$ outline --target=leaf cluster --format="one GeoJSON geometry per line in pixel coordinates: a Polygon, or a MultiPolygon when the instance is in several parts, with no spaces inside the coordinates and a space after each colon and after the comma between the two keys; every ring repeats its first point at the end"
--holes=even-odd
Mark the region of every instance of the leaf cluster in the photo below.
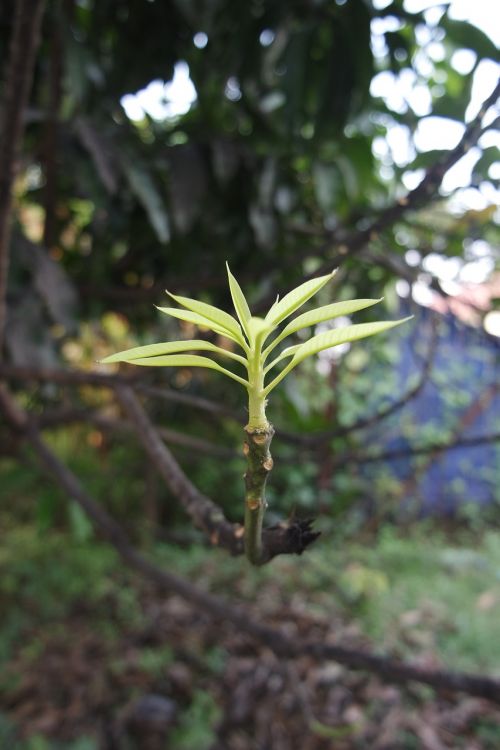
{"type": "Polygon", "coordinates": [[[161,312],[209,330],[235,344],[242,352],[238,353],[203,339],[183,340],[141,346],[111,355],[101,361],[105,364],[123,362],[143,366],[184,367],[202,367],[219,371],[247,388],[252,386],[252,368],[266,375],[280,363],[287,361],[286,366],[264,387],[263,395],[267,396],[288,373],[307,358],[327,349],[386,331],[408,319],[349,325],[320,333],[301,343],[285,347],[275,358],[268,362],[271,354],[285,339],[303,329],[350,314],[378,303],[381,299],[355,299],[325,305],[294,317],[279,333],[279,326],[322,289],[334,276],[334,272],[305,281],[273,304],[264,318],[253,316],[242,289],[227,265],[228,281],[236,317],[208,303],[169,293],[172,298],[180,307],[157,307],[161,312]],[[246,368],[246,377],[241,376],[209,357],[190,353],[200,351],[231,359],[246,368]],[[267,343],[272,334],[276,335],[267,343]]]}

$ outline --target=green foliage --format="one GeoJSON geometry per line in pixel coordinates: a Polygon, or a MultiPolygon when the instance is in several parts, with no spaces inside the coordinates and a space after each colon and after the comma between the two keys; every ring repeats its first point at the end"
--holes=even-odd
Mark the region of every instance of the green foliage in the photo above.
{"type": "MultiPolygon", "coordinates": [[[[312,548],[302,562],[284,557],[276,559],[272,565],[256,569],[247,567],[242,559],[227,560],[222,551],[202,552],[198,546],[182,552],[182,573],[195,578],[218,594],[230,589],[236,594],[250,601],[267,593],[278,602],[288,603],[290,597],[307,596],[308,610],[329,617],[337,610],[352,620],[386,652],[403,651],[406,658],[425,650],[440,658],[445,668],[495,674],[500,668],[500,644],[496,636],[500,591],[498,580],[500,568],[500,532],[484,530],[478,535],[465,532],[450,542],[443,530],[426,520],[403,532],[387,525],[376,538],[359,539],[359,531],[349,538],[347,529],[331,524],[325,528],[331,537],[331,544],[312,548]]],[[[175,565],[179,554],[172,548],[163,548],[160,553],[165,565],[175,565]]]]}
{"type": "MultiPolygon", "coordinates": [[[[203,340],[193,340],[173,342],[137,347],[111,355],[101,361],[105,364],[124,362],[141,366],[183,367],[203,367],[219,371],[246,387],[249,393],[249,425],[255,428],[265,424],[264,399],[288,373],[307,358],[340,344],[362,339],[387,330],[406,321],[382,322],[355,325],[313,336],[308,342],[285,348],[271,363],[266,366],[267,357],[283,339],[306,327],[371,306],[381,300],[354,300],[321,307],[292,320],[278,336],[263,350],[267,338],[277,330],[278,326],[321,290],[331,279],[335,272],[306,281],[274,303],[264,318],[253,317],[246,299],[237,281],[227,265],[229,286],[238,320],[227,313],[207,303],[171,294],[174,300],[189,311],[187,317],[184,311],[175,310],[173,314],[228,338],[240,346],[244,356],[238,355],[203,340]],[[196,355],[186,355],[177,353],[194,350],[209,351],[231,357],[245,366],[248,375],[246,380],[226,369],[210,358],[196,355]],[[290,357],[290,363],[266,386],[263,377],[280,362],[290,357]]],[[[159,307],[160,311],[172,315],[172,309],[159,307]]]]}
{"type": "MultiPolygon", "coordinates": [[[[386,5],[358,0],[341,3],[211,3],[105,2],[69,5],[48,3],[15,200],[19,233],[14,236],[9,295],[16,327],[8,353],[15,362],[54,363],[56,347],[75,343],[84,352],[70,361],[79,368],[94,360],[99,313],[113,305],[115,319],[125,326],[132,308],[137,336],[110,336],[109,351],[164,339],[187,348],[143,351],[145,358],[194,356],[185,352],[204,351],[242,365],[236,352],[191,336],[190,323],[211,330],[238,346],[264,334],[249,310],[274,287],[294,283],[346,249],[341,243],[404,197],[401,181],[419,169],[429,169],[450,152],[409,150],[409,163],[400,164],[388,141],[395,124],[413,147],[415,130],[430,113],[463,123],[476,69],[497,55],[492,41],[469,24],[452,19],[444,7],[412,14],[401,1],[386,5]],[[171,79],[177,61],[186,60],[198,99],[184,115],[129,121],[119,100],[154,81],[171,79]],[[148,310],[162,285],[181,290],[190,285],[195,273],[205,306],[202,313],[171,306],[159,325],[148,310]],[[413,78],[415,95],[427,86],[430,109],[371,94],[370,83],[378,75],[413,78]],[[228,282],[240,327],[218,325],[213,309],[227,310],[228,299],[219,270],[225,257],[248,286],[249,305],[232,273],[228,282]],[[464,75],[454,68],[454,54],[465,47],[475,55],[472,72],[464,75]],[[42,238],[45,222],[53,227],[47,254],[25,242],[42,238]],[[175,343],[171,318],[182,320],[188,340],[175,343]],[[207,33],[208,44],[201,50],[192,41],[200,30],[207,33]],[[75,340],[75,300],[80,299],[80,337],[75,340]],[[48,92],[60,88],[62,97],[52,112],[48,92]],[[50,122],[58,123],[51,151],[50,122]]],[[[452,668],[462,663],[476,669],[486,661],[486,644],[493,644],[491,664],[496,666],[496,609],[477,609],[478,597],[495,589],[499,563],[487,537],[479,556],[448,550],[441,563],[435,556],[447,541],[430,533],[428,538],[379,538],[371,550],[355,544],[348,550],[320,548],[298,566],[289,561],[276,561],[287,593],[300,591],[328,614],[332,607],[332,570],[342,570],[339,599],[354,607],[362,625],[392,646],[410,630],[434,630],[452,668]],[[400,625],[401,614],[420,611],[418,626],[400,625]],[[439,600],[426,610],[426,588],[432,592],[434,579],[439,600]],[[392,599],[373,581],[390,580],[392,599]]],[[[1,511],[0,598],[0,650],[3,659],[30,629],[48,627],[84,598],[90,602],[104,631],[107,595],[117,588],[121,622],[139,616],[135,595],[113,577],[117,560],[95,541],[84,515],[38,474],[28,454],[26,464],[2,458],[0,487],[7,501],[1,511]]],[[[282,323],[271,345],[340,314],[338,304],[374,303],[383,288],[388,300],[401,270],[407,277],[422,271],[406,264],[407,251],[458,259],[458,268],[476,260],[476,239],[496,246],[500,237],[493,204],[477,210],[449,206],[444,196],[431,205],[408,212],[370,238],[370,249],[344,255],[350,283],[341,286],[342,303],[321,299],[321,307],[282,323]]],[[[375,409],[399,388],[389,367],[397,356],[397,343],[353,349],[332,372],[331,380],[319,375],[309,358],[286,380],[273,406],[286,429],[305,432],[327,429],[334,418],[345,425],[375,409]]],[[[340,468],[318,494],[314,461],[296,459],[283,447],[286,467],[277,467],[272,506],[282,511],[293,503],[317,513],[318,503],[356,530],[364,521],[353,501],[369,495],[375,505],[399,498],[403,484],[385,467],[374,467],[368,483],[350,466],[340,468]]],[[[87,430],[64,429],[48,439],[94,494],[137,535],[143,528],[145,482],[139,476],[143,461],[127,443],[95,450],[86,443],[87,430]]],[[[158,552],[168,563],[225,593],[228,586],[253,596],[270,571],[246,572],[241,584],[241,563],[193,546],[192,550],[158,552]]],[[[216,423],[174,407],[157,406],[159,419],[212,442],[235,444],[238,427],[224,419],[216,423]]],[[[188,466],[192,477],[216,498],[231,496],[239,464],[202,459],[188,466]]],[[[498,157],[486,135],[479,142],[471,183],[487,202],[498,157]]],[[[443,439],[453,422],[451,410],[466,406],[467,395],[451,387],[449,372],[441,383],[450,410],[440,426],[419,430],[419,439],[443,439]]],[[[489,520],[498,525],[498,506],[486,511],[470,504],[462,512],[479,535],[489,520]]],[[[416,425],[403,413],[384,423],[388,436],[414,437],[416,425]]],[[[12,3],[0,7],[0,60],[7,55],[12,3]]],[[[25,397],[36,410],[60,397],[55,386],[42,387],[25,397]]],[[[104,397],[81,390],[71,395],[80,406],[110,408],[104,397]]],[[[330,444],[333,454],[365,445],[358,435],[330,444]]],[[[212,398],[229,401],[234,395],[213,379],[212,398]]],[[[195,362],[245,380],[206,356],[195,362]]],[[[199,381],[181,382],[172,375],[170,383],[198,394],[199,381]]],[[[484,727],[485,743],[498,744],[496,727],[484,727]]],[[[155,654],[145,653],[143,667],[157,673],[155,654]]],[[[286,366],[304,343],[299,344],[275,364],[286,366]]],[[[16,748],[12,734],[0,735],[0,746],[16,748]]],[[[25,659],[37,654],[41,641],[26,646],[25,659]]],[[[411,631],[408,650],[420,648],[411,631]]]]}
{"type": "Polygon", "coordinates": [[[98,750],[98,741],[90,737],[80,737],[74,740],[67,742],[52,741],[39,734],[33,735],[26,739],[21,740],[18,736],[14,724],[6,717],[0,713],[0,747],[10,750],[98,750]]]}
{"type": "MultiPolygon", "coordinates": [[[[358,547],[348,555],[363,567],[353,569],[369,571],[378,579],[381,574],[387,578],[387,586],[367,589],[359,614],[369,634],[388,648],[407,643],[410,649],[418,645],[436,650],[450,668],[483,671],[497,670],[500,663],[500,646],[493,633],[500,600],[498,577],[500,562],[498,533],[486,532],[478,551],[468,546],[466,539],[461,546],[452,546],[437,532],[432,532],[429,524],[425,524],[407,539],[389,527],[383,530],[377,544],[371,548],[358,547]]],[[[348,575],[348,586],[352,585],[348,575]]]]}
{"type": "MultiPolygon", "coordinates": [[[[0,628],[0,665],[9,657],[12,650],[19,642],[20,635],[37,625],[42,627],[61,619],[74,607],[84,602],[86,606],[94,609],[104,637],[106,630],[112,635],[108,618],[109,610],[107,600],[111,589],[117,596],[115,603],[118,619],[126,618],[128,623],[139,617],[138,603],[133,589],[116,587],[111,577],[116,568],[116,555],[109,546],[91,541],[88,537],[83,541],[74,540],[70,546],[65,535],[58,533],[41,533],[31,526],[22,526],[11,531],[4,539],[0,555],[0,606],[4,614],[0,628]]],[[[27,645],[26,656],[35,657],[38,651],[36,639],[27,645]]],[[[0,678],[0,689],[4,686],[0,678]]]]}
{"type": "MultiPolygon", "coordinates": [[[[432,114],[463,123],[475,72],[492,59],[495,44],[470,23],[452,19],[443,5],[431,16],[425,11],[411,12],[399,1],[383,8],[371,1],[327,2],[308,4],[281,2],[237,7],[229,0],[213,3],[202,0],[195,11],[192,3],[136,3],[131,9],[109,2],[89,3],[73,12],[49,2],[30,111],[45,113],[49,106],[46,93],[50,88],[51,28],[55,25],[66,42],[57,53],[61,99],[57,114],[59,138],[42,160],[37,144],[44,142],[46,116],[30,118],[25,141],[17,207],[19,222],[27,236],[40,238],[45,218],[53,225],[52,269],[63,270],[79,290],[84,313],[94,316],[111,305],[128,316],[131,302],[136,306],[135,323],[152,325],[149,303],[163,286],[187,287],[195,269],[208,301],[225,308],[227,298],[219,269],[227,257],[234,270],[253,280],[248,289],[254,301],[274,286],[298,283],[310,261],[322,266],[334,251],[342,250],[342,239],[403,197],[401,179],[446,157],[448,150],[421,151],[412,143],[419,124],[432,114]],[[187,64],[196,99],[184,114],[145,114],[141,120],[128,119],[121,97],[136,94],[154,82],[161,100],[161,84],[170,81],[180,60],[187,64]],[[396,157],[389,136],[394,126],[409,145],[407,164],[396,157]],[[453,55],[466,47],[475,57],[469,74],[457,71],[453,55]],[[51,164],[56,165],[55,194],[54,205],[47,205],[45,191],[51,164]],[[407,100],[391,95],[400,79],[413,82],[407,100]],[[372,81],[383,74],[387,93],[375,96],[372,81]],[[206,46],[197,47],[196,34],[206,34],[206,46]]],[[[479,236],[493,245],[499,240],[493,205],[474,213],[456,206],[452,214],[445,199],[400,218],[370,239],[370,252],[381,256],[381,268],[362,251],[346,259],[354,297],[368,298],[408,268],[405,258],[408,249],[468,260],[469,247],[479,236]]],[[[11,283],[14,294],[20,296],[29,276],[32,295],[42,302],[23,312],[26,336],[40,318],[67,327],[67,321],[52,320],[51,302],[63,283],[38,284],[29,260],[21,261],[21,237],[16,237],[11,283]]],[[[492,184],[495,153],[488,135],[479,142],[472,185],[492,184]]],[[[10,12],[8,3],[0,12],[0,57],[7,55],[10,12]]]]}
{"type": "MultiPolygon", "coordinates": [[[[198,545],[183,548],[157,543],[152,551],[161,564],[197,581],[203,587],[220,594],[230,591],[239,599],[254,602],[258,592],[277,615],[292,597],[299,601],[306,597],[309,616],[348,622],[350,635],[354,626],[363,640],[365,636],[376,638],[380,649],[410,658],[423,654],[439,660],[445,668],[496,673],[500,667],[500,652],[496,636],[500,591],[498,583],[500,539],[497,531],[477,536],[466,534],[452,545],[444,533],[428,523],[403,533],[390,529],[361,541],[343,536],[338,527],[330,545],[311,549],[306,559],[279,558],[270,566],[249,570],[244,561],[198,545]]],[[[67,545],[62,535],[49,531],[41,537],[27,527],[22,538],[18,532],[8,532],[3,539],[9,558],[2,560],[0,582],[8,582],[7,570],[16,577],[10,584],[7,601],[4,588],[0,592],[1,605],[24,614],[13,645],[16,672],[30,669],[42,655],[47,642],[74,638],[74,612],[77,607],[79,629],[103,633],[110,653],[104,662],[116,681],[129,686],[130,646],[133,642],[133,666],[141,672],[141,686],[163,684],[170,667],[181,658],[174,641],[153,644],[136,639],[145,626],[143,614],[136,616],[138,594],[123,577],[122,563],[102,545],[91,540],[84,545],[67,545]],[[103,629],[112,612],[115,625],[112,631],[103,629]],[[52,566],[64,571],[58,578],[48,569],[52,566]]],[[[215,729],[222,715],[214,691],[207,690],[203,681],[182,705],[177,726],[169,737],[169,747],[178,748],[210,747],[216,740],[215,729]]],[[[94,739],[85,737],[64,743],[37,735],[21,742],[8,716],[0,713],[0,746],[15,750],[80,750],[93,748],[94,739]]],[[[204,681],[210,675],[218,681],[228,657],[224,641],[197,654],[204,681]]],[[[6,658],[2,659],[0,698],[16,689],[6,658]]],[[[478,736],[495,737],[496,728],[487,722],[477,728],[478,736]]],[[[0,624],[0,642],[4,644],[9,624],[5,617],[0,624]]]]}
{"type": "Polygon", "coordinates": [[[216,740],[215,727],[221,716],[221,712],[211,695],[202,690],[198,690],[194,694],[189,707],[181,714],[178,727],[174,729],[171,736],[172,750],[208,750],[216,740]]]}

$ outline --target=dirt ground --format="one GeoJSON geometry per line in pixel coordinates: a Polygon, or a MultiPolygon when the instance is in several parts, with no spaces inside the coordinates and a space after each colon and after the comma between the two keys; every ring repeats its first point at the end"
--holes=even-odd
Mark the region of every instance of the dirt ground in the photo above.
{"type": "MultiPolygon", "coordinates": [[[[491,750],[500,746],[500,711],[492,703],[468,696],[439,693],[417,684],[397,686],[362,672],[349,671],[333,662],[318,663],[306,656],[291,663],[280,661],[270,650],[204,616],[176,596],[160,598],[150,590],[142,599],[143,625],[108,632],[90,627],[85,606],[47,632],[30,634],[3,676],[0,709],[14,722],[23,738],[39,734],[59,744],[81,737],[92,738],[99,750],[204,750],[303,750],[350,749],[393,750],[419,748],[426,750],[491,750]]],[[[337,620],[331,621],[292,602],[284,617],[279,604],[267,603],[266,621],[286,629],[294,638],[308,635],[355,648],[373,648],[354,625],[337,620]]],[[[422,654],[418,663],[431,668],[439,666],[431,652],[422,654]]],[[[113,603],[108,616],[113,622],[113,603]]]]}

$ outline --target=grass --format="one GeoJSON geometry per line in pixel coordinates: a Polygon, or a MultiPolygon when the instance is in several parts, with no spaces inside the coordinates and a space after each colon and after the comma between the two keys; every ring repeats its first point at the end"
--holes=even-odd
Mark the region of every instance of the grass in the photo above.
{"type": "Polygon", "coordinates": [[[158,554],[165,564],[174,565],[183,574],[222,594],[232,593],[237,598],[251,601],[265,595],[266,587],[271,589],[276,599],[285,602],[293,596],[307,602],[309,611],[315,610],[320,615],[340,614],[347,619],[354,619],[363,633],[371,638],[379,651],[396,653],[409,658],[424,651],[432,651],[447,668],[500,674],[500,641],[498,637],[498,619],[500,615],[500,532],[491,530],[480,535],[462,532],[454,541],[427,521],[402,534],[389,526],[368,543],[322,537],[313,549],[301,558],[281,558],[262,569],[253,570],[242,560],[229,560],[225,554],[195,546],[181,553],[165,546],[158,554]]]}
{"type": "MultiPolygon", "coordinates": [[[[244,559],[232,559],[223,552],[196,545],[183,549],[159,543],[152,552],[158,563],[235,602],[245,601],[264,622],[282,608],[305,607],[309,617],[355,624],[361,640],[368,636],[375,651],[413,659],[429,656],[444,668],[500,675],[500,642],[497,636],[500,607],[500,532],[491,530],[478,534],[464,533],[454,540],[426,522],[404,533],[386,526],[376,538],[355,541],[326,534],[304,557],[280,558],[261,569],[251,568],[244,559]]],[[[12,528],[5,534],[0,555],[0,671],[10,678],[0,679],[0,699],[15,687],[7,667],[15,656],[17,668],[29,667],[43,652],[46,642],[56,635],[62,639],[74,636],[65,626],[77,612],[79,621],[109,644],[110,659],[118,673],[128,666],[120,657],[120,639],[126,630],[144,626],[141,607],[141,582],[123,566],[109,546],[94,540],[52,530],[41,531],[29,524],[12,528]]],[[[219,712],[212,698],[200,691],[189,705],[183,707],[177,728],[172,737],[172,750],[190,747],[197,735],[210,737],[219,712]]],[[[165,667],[176,658],[170,645],[154,646],[143,644],[136,656],[137,669],[160,681],[165,667]]],[[[94,747],[91,737],[76,744],[50,744],[43,738],[35,737],[9,746],[25,750],[86,750],[94,747]]],[[[209,673],[223,673],[226,657],[223,643],[211,646],[202,657],[209,673]]],[[[0,737],[10,737],[8,719],[0,710],[0,737]]],[[[485,725],[481,730],[488,736],[498,732],[498,727],[485,725]]]]}
{"type": "MultiPolygon", "coordinates": [[[[243,559],[231,559],[223,552],[195,545],[185,549],[158,544],[155,554],[160,563],[212,590],[240,600],[256,601],[270,592],[277,602],[287,602],[292,595],[308,603],[309,610],[325,616],[335,613],[356,621],[362,631],[373,640],[379,650],[394,651],[406,656],[431,648],[447,667],[500,673],[500,641],[497,636],[497,624],[500,613],[500,531],[486,531],[481,536],[463,535],[455,544],[427,522],[404,534],[388,526],[369,543],[323,537],[308,554],[300,558],[280,558],[262,569],[251,569],[243,559]]],[[[53,627],[54,620],[62,621],[74,606],[85,600],[92,615],[106,628],[106,601],[111,593],[128,624],[140,616],[131,576],[124,569],[108,546],[92,540],[74,541],[55,531],[40,533],[30,525],[10,530],[5,536],[0,553],[0,602],[5,615],[0,622],[0,660],[8,657],[15,634],[28,627],[53,627]]]]}

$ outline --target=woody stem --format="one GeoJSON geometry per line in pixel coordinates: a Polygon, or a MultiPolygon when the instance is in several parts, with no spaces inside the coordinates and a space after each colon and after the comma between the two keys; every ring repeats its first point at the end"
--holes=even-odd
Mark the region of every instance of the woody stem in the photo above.
{"type": "Polygon", "coordinates": [[[262,561],[262,532],[263,520],[266,506],[265,491],[266,480],[274,464],[269,450],[274,430],[267,420],[265,411],[266,401],[264,394],[264,376],[261,352],[261,339],[255,341],[251,353],[248,370],[249,378],[249,419],[245,431],[244,453],[247,459],[247,468],[244,476],[246,489],[245,502],[244,543],[247,558],[252,564],[259,565],[262,561]]]}
{"type": "Polygon", "coordinates": [[[247,458],[247,469],[244,476],[246,489],[245,502],[245,513],[244,536],[245,552],[248,559],[254,566],[262,563],[262,528],[264,515],[266,507],[265,488],[267,478],[273,466],[273,462],[270,451],[270,446],[275,429],[267,423],[267,428],[253,429],[248,426],[245,429],[245,435],[244,452],[247,458]]]}

